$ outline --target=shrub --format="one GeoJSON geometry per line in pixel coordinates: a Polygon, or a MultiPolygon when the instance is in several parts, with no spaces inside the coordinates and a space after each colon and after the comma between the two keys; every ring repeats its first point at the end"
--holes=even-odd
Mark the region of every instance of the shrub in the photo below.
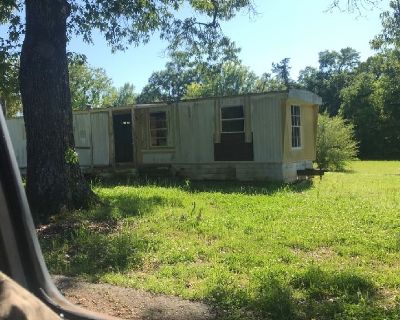
{"type": "Polygon", "coordinates": [[[316,163],[320,169],[326,169],[336,171],[344,170],[348,161],[355,160],[358,150],[358,143],[354,137],[354,129],[353,125],[347,122],[342,118],[338,116],[330,117],[325,113],[319,115],[317,134],[317,142],[316,146],[317,150],[316,155],[316,163]]]}

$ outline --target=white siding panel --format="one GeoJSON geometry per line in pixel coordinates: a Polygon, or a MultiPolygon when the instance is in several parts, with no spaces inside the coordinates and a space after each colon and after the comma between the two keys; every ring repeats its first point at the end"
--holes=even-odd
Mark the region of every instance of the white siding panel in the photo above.
{"type": "Polygon", "coordinates": [[[281,106],[283,97],[280,95],[267,95],[265,96],[256,96],[251,98],[252,112],[252,118],[251,116],[253,133],[254,159],[255,162],[282,162],[282,113],[281,106]]]}
{"type": "Polygon", "coordinates": [[[86,148],[91,146],[90,138],[91,132],[90,115],[91,114],[88,113],[84,114],[74,114],[73,117],[73,126],[75,142],[76,148],[82,148],[80,147],[86,148]]]}
{"type": "Polygon", "coordinates": [[[109,137],[108,116],[108,112],[101,112],[97,113],[92,113],[91,116],[92,133],[93,161],[93,166],[106,166],[110,164],[109,158],[109,137]]]}
{"type": "Polygon", "coordinates": [[[77,154],[78,152],[79,162],[80,166],[84,167],[88,167],[91,166],[91,149],[76,148],[77,154]]]}
{"type": "Polygon", "coordinates": [[[19,168],[26,168],[27,164],[26,141],[26,136],[24,122],[23,118],[17,118],[13,119],[7,119],[6,121],[10,137],[13,145],[14,151],[17,161],[19,168]]]}
{"type": "Polygon", "coordinates": [[[143,155],[143,163],[148,164],[167,163],[171,163],[172,157],[173,152],[159,152],[161,153],[155,152],[150,152],[148,153],[144,152],[143,155]]]}

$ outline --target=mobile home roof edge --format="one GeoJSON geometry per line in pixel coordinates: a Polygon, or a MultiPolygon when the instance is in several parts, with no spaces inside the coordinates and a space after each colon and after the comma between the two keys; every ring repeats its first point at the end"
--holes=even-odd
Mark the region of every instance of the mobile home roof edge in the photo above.
{"type": "MultiPolygon", "coordinates": [[[[73,110],[73,113],[102,112],[108,111],[110,110],[115,111],[119,111],[128,110],[133,108],[137,109],[157,107],[172,105],[179,103],[202,101],[207,100],[236,98],[252,96],[252,97],[257,96],[273,95],[280,94],[287,95],[287,99],[292,100],[301,100],[314,103],[313,104],[322,105],[322,98],[310,91],[303,89],[290,89],[288,90],[283,90],[269,91],[257,93],[250,93],[234,95],[204,97],[191,99],[184,99],[176,101],[164,101],[141,104],[129,105],[122,107],[110,107],[112,106],[95,108],[84,110],[73,110]]],[[[22,118],[23,116],[13,117],[7,119],[11,119],[22,118]]]]}

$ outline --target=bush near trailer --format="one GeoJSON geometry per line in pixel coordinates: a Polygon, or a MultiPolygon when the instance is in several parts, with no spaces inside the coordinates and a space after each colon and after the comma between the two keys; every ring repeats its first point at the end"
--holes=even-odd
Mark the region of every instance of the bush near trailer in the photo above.
{"type": "Polygon", "coordinates": [[[343,171],[348,163],[356,159],[358,150],[358,143],[355,139],[354,134],[354,126],[339,116],[331,117],[326,113],[319,115],[318,119],[316,151],[316,159],[315,161],[319,169],[323,169],[335,171],[343,171]]]}

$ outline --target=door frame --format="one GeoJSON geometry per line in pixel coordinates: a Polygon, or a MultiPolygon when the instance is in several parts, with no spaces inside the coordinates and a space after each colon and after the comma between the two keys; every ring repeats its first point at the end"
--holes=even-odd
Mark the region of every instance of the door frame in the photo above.
{"type": "Polygon", "coordinates": [[[122,166],[126,165],[127,166],[136,167],[136,162],[135,151],[136,147],[135,142],[135,136],[134,131],[135,133],[134,109],[134,105],[129,107],[114,108],[109,110],[109,117],[110,147],[109,145],[110,151],[110,162],[113,168],[122,165],[122,166]],[[116,162],[115,155],[115,144],[114,121],[114,117],[113,119],[114,114],[130,114],[131,118],[131,124],[132,146],[132,162],[116,162]]]}

